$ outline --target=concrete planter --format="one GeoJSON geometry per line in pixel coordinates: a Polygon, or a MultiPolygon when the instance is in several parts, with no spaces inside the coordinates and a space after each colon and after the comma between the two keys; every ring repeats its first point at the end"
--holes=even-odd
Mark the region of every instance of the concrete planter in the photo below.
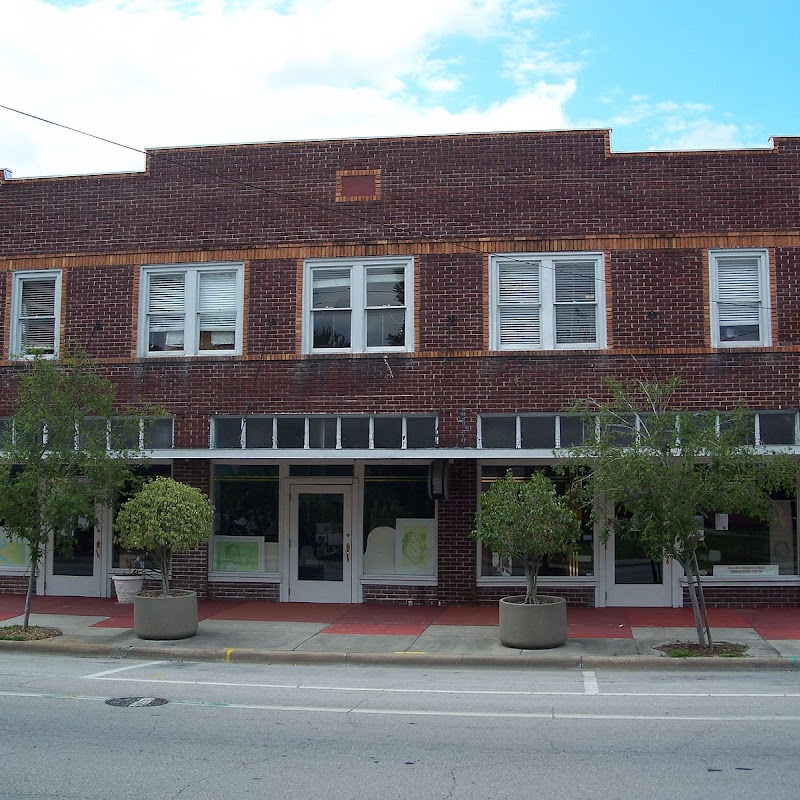
{"type": "Polygon", "coordinates": [[[173,595],[166,597],[157,592],[141,592],[134,597],[134,632],[139,638],[151,640],[168,640],[188,638],[194,636],[198,629],[197,592],[186,590],[173,590],[173,595]]]}
{"type": "Polygon", "coordinates": [[[525,596],[506,597],[499,600],[499,635],[502,644],[508,647],[524,649],[539,649],[559,647],[567,641],[566,599],[558,597],[538,595],[539,604],[524,604],[525,596]]]}

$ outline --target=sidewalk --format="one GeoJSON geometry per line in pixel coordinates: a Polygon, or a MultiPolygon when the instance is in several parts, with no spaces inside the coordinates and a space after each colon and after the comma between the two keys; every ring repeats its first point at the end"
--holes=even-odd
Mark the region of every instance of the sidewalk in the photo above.
{"type": "MultiPolygon", "coordinates": [[[[0,642],[0,651],[67,654],[98,657],[279,663],[327,663],[598,667],[603,666],[693,667],[800,669],[800,608],[716,609],[709,610],[714,640],[748,644],[749,656],[741,659],[669,659],[652,648],[665,642],[697,640],[691,609],[654,608],[568,608],[569,640],[563,647],[532,652],[506,648],[497,640],[497,606],[421,606],[351,605],[225,600],[199,601],[200,626],[197,636],[179,641],[144,641],[133,635],[133,607],[108,598],[38,597],[33,599],[31,624],[61,628],[63,636],[34,642],[0,642]]],[[[18,595],[0,595],[0,626],[21,622],[25,597],[18,595]]]]}

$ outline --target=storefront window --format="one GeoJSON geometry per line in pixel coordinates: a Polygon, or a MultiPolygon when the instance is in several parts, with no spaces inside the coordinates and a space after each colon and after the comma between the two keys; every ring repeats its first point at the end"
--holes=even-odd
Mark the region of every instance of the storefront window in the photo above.
{"type": "Polygon", "coordinates": [[[279,485],[278,466],[217,465],[214,470],[214,495],[215,517],[211,553],[211,570],[217,573],[279,573],[278,525],[279,485]]]}
{"type": "MultiPolygon", "coordinates": [[[[539,572],[539,576],[566,577],[594,576],[594,556],[592,527],[588,511],[583,509],[581,523],[581,538],[568,554],[554,554],[545,556],[539,572]]],[[[524,577],[524,565],[515,563],[511,559],[492,552],[480,545],[480,576],[495,578],[524,577]]],[[[512,467],[512,474],[521,480],[529,477],[535,471],[542,471],[555,483],[559,493],[565,493],[568,483],[567,479],[556,475],[547,467],[512,467]]],[[[507,474],[509,467],[501,466],[483,466],[481,476],[481,491],[485,491],[495,482],[507,474]]]]}
{"type": "Polygon", "coordinates": [[[698,561],[702,574],[714,577],[746,577],[792,575],[798,575],[797,519],[796,501],[788,499],[774,499],[772,520],[764,521],[733,514],[713,514],[703,518],[704,540],[698,551],[698,561]]]}
{"type": "Polygon", "coordinates": [[[428,466],[379,466],[365,466],[364,493],[364,543],[363,572],[365,576],[432,577],[436,574],[437,541],[435,513],[435,502],[429,497],[427,485],[428,466]]]}

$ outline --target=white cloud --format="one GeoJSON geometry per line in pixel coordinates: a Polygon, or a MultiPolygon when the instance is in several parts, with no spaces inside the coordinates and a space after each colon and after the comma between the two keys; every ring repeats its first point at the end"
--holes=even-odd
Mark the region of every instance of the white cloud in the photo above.
{"type": "MultiPolygon", "coordinates": [[[[5,39],[0,54],[0,103],[137,148],[251,141],[554,127],[568,127],[563,107],[575,90],[574,67],[544,53],[527,62],[524,46],[517,54],[522,65],[514,81],[502,86],[502,49],[511,36],[522,40],[520,24],[535,25],[547,13],[541,0],[406,0],[402,3],[382,3],[371,0],[2,0],[5,39]],[[471,47],[497,49],[495,83],[502,91],[489,100],[462,100],[457,94],[471,47]],[[464,51],[458,58],[439,56],[438,47],[457,40],[464,51]]],[[[18,176],[143,169],[145,157],[0,109],[0,163],[18,176]]]]}

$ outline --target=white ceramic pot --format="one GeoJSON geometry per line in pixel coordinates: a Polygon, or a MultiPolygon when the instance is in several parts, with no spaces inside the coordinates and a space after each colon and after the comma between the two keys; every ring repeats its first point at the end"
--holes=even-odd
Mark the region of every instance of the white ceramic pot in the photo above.
{"type": "Polygon", "coordinates": [[[123,604],[131,604],[135,595],[142,590],[144,582],[144,576],[138,575],[111,575],[113,581],[118,603],[123,604]]]}

